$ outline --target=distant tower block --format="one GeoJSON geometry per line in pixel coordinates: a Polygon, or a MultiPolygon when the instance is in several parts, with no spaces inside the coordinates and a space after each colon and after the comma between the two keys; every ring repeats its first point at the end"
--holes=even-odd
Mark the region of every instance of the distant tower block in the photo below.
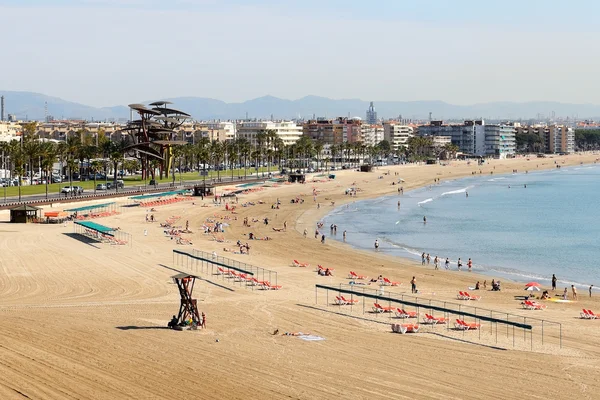
{"type": "Polygon", "coordinates": [[[429,122],[433,121],[432,120],[432,112],[429,112],[429,122]]]}
{"type": "Polygon", "coordinates": [[[366,113],[366,123],[372,125],[378,124],[377,123],[377,113],[374,109],[374,107],[373,102],[370,102],[370,105],[366,113]]]}
{"type": "Polygon", "coordinates": [[[0,121],[4,121],[5,109],[5,98],[6,97],[2,96],[0,98],[0,121]]]}

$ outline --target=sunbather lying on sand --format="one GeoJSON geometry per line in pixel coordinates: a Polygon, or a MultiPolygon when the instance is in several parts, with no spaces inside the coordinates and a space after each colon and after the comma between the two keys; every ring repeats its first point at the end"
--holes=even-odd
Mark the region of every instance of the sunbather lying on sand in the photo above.
{"type": "MultiPolygon", "coordinates": [[[[280,334],[283,336],[309,336],[310,334],[311,333],[295,332],[287,332],[280,334]]],[[[273,333],[272,335],[278,335],[279,333],[279,329],[276,329],[273,333]]]]}

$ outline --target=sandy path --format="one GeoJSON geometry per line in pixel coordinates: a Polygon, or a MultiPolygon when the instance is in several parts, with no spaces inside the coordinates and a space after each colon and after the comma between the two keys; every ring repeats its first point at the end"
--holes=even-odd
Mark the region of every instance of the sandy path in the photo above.
{"type": "MultiPolygon", "coordinates": [[[[338,205],[350,200],[342,190],[354,181],[364,190],[357,199],[392,193],[397,187],[389,185],[394,176],[376,179],[383,170],[369,174],[341,171],[334,181],[302,185],[287,185],[241,196],[240,202],[264,200],[263,204],[238,209],[224,235],[228,243],[216,243],[200,232],[205,218],[226,215],[223,206],[200,207],[200,201],[161,207],[154,213],[158,222],[180,214],[180,226],[189,220],[194,246],[179,246],[165,237],[157,224],[144,223],[145,209],[123,208],[123,213],[97,222],[122,228],[133,235],[133,246],[88,245],[69,236],[73,227],[0,225],[0,399],[42,398],[47,399],[185,398],[230,399],[265,398],[411,398],[521,398],[525,392],[532,398],[596,398],[600,387],[600,321],[578,320],[580,307],[598,309],[598,299],[583,298],[576,304],[550,304],[542,317],[563,323],[564,349],[551,345],[531,351],[519,335],[514,351],[511,339],[499,337],[499,345],[509,350],[494,349],[486,325],[481,334],[489,340],[475,341],[476,332],[455,333],[436,328],[424,328],[422,334],[401,336],[390,333],[389,318],[325,305],[323,292],[319,293],[320,303],[315,304],[315,283],[334,285],[346,282],[346,275],[351,269],[374,277],[381,273],[405,284],[392,292],[409,293],[408,280],[415,274],[424,298],[455,302],[456,291],[488,277],[424,268],[412,262],[368,251],[356,251],[341,243],[329,241],[325,246],[313,238],[315,222],[332,209],[326,196],[338,205]],[[178,293],[171,281],[172,249],[197,248],[278,271],[278,282],[284,290],[267,292],[226,285],[231,291],[206,282],[199,282],[195,294],[208,318],[208,330],[195,332],[175,332],[162,328],[178,307],[178,293]],[[223,247],[234,247],[237,240],[247,241],[247,232],[274,238],[270,241],[250,241],[251,256],[223,252],[223,247]],[[319,342],[306,342],[294,337],[271,336],[275,327],[283,331],[304,331],[327,338],[319,342]],[[317,277],[313,268],[317,263],[335,268],[335,277],[317,277]],[[271,224],[254,223],[251,228],[244,228],[241,221],[244,216],[260,219],[269,216],[271,224]],[[317,187],[323,206],[318,210],[312,200],[312,186],[317,187]],[[308,269],[290,267],[291,259],[312,263],[308,269]],[[305,204],[291,205],[289,199],[302,194],[305,204]],[[288,232],[274,232],[271,227],[281,227],[287,220],[288,232]],[[270,210],[278,197],[283,202],[280,210],[270,210]],[[306,227],[309,238],[301,237],[306,227]]],[[[480,168],[457,162],[450,166],[392,167],[406,180],[405,189],[431,183],[435,176],[443,179],[467,176],[480,168]]],[[[533,312],[522,309],[512,296],[523,294],[521,285],[505,282],[502,293],[483,292],[478,306],[528,316],[533,312]]],[[[530,169],[551,167],[555,159],[495,161],[481,169],[484,174],[530,169]]],[[[568,164],[593,161],[597,156],[555,158],[568,164]]],[[[219,277],[202,276],[220,284],[219,277]]]]}

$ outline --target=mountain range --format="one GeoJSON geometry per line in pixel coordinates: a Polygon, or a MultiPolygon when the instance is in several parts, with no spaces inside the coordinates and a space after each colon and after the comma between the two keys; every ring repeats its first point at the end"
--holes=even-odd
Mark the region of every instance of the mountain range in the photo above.
{"type": "MultiPolygon", "coordinates": [[[[308,96],[295,100],[290,100],[269,96],[265,96],[239,103],[228,103],[214,99],[198,97],[181,97],[162,99],[173,102],[173,107],[191,114],[196,120],[209,120],[216,119],[227,120],[249,118],[268,119],[272,117],[278,119],[325,117],[351,116],[364,118],[369,102],[358,99],[332,99],[315,96],[308,96]]],[[[381,118],[428,119],[431,111],[432,118],[448,120],[483,118],[497,120],[541,119],[554,116],[559,117],[595,118],[600,116],[600,106],[589,104],[574,104],[549,101],[515,102],[494,102],[469,105],[455,105],[440,101],[374,101],[375,110],[381,118]]],[[[47,112],[56,119],[80,119],[101,121],[108,120],[129,120],[129,108],[124,105],[98,108],[32,92],[0,91],[5,98],[5,114],[14,114],[19,120],[43,120],[47,112]]],[[[156,100],[131,102],[147,104],[156,100]]]]}

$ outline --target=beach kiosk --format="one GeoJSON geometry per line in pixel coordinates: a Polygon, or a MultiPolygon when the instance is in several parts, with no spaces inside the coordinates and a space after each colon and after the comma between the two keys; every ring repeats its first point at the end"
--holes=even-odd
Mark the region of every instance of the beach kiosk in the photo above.
{"type": "Polygon", "coordinates": [[[23,223],[34,222],[39,216],[41,208],[36,207],[24,204],[16,207],[10,210],[10,223],[23,223]]]}

